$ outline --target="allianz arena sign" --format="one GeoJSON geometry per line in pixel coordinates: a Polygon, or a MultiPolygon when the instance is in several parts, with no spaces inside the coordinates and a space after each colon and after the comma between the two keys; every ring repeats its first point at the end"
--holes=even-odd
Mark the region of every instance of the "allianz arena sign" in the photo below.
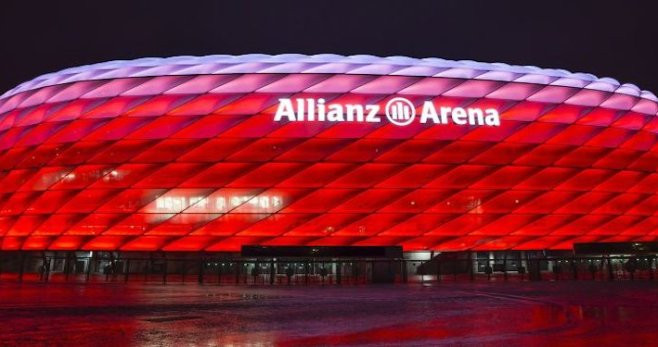
{"type": "MultiPolygon", "coordinates": [[[[385,121],[381,111],[381,106],[377,104],[353,104],[329,103],[323,98],[280,98],[273,121],[314,122],[352,122],[379,123],[385,121]]],[[[499,112],[493,108],[449,107],[437,105],[432,101],[423,101],[418,119],[419,123],[440,124],[446,124],[453,123],[457,125],[482,126],[500,126],[499,112]]],[[[416,118],[416,107],[409,99],[401,97],[394,97],[387,102],[384,108],[385,119],[394,125],[405,126],[414,122],[416,118]]]]}

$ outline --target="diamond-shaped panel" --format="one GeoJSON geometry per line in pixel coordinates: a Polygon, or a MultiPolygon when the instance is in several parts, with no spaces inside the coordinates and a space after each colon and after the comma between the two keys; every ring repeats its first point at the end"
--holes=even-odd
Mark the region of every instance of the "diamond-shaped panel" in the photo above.
{"type": "Polygon", "coordinates": [[[258,55],[190,57],[111,62],[66,69],[22,84],[0,96],[0,250],[33,250],[236,251],[244,244],[285,245],[401,245],[406,250],[429,249],[441,250],[564,249],[579,241],[658,241],[658,143],[658,105],[654,94],[614,80],[558,70],[448,60],[326,55],[310,56],[288,54],[279,56],[258,55]],[[447,107],[495,108],[500,113],[500,126],[420,123],[399,126],[386,122],[274,121],[274,113],[280,98],[323,98],[327,103],[384,105],[395,96],[409,99],[420,113],[425,100],[447,107]]]}

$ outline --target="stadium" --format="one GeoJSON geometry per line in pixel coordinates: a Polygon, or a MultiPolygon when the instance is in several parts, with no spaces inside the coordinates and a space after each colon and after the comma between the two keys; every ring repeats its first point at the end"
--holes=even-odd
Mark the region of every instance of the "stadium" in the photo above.
{"type": "Polygon", "coordinates": [[[508,253],[515,267],[531,253],[572,252],[580,246],[599,249],[598,254],[612,253],[605,245],[621,250],[655,249],[658,238],[658,146],[656,142],[658,105],[656,95],[613,79],[555,69],[427,58],[283,54],[136,59],[81,66],[43,75],[9,90],[0,97],[0,249],[6,258],[21,254],[36,254],[35,258],[63,257],[67,271],[89,272],[94,253],[113,264],[122,254],[207,256],[220,254],[248,256],[244,248],[269,257],[326,252],[326,256],[369,256],[393,249],[397,258],[428,260],[441,252],[470,255],[508,253]],[[81,254],[89,256],[80,266],[81,254]]]}

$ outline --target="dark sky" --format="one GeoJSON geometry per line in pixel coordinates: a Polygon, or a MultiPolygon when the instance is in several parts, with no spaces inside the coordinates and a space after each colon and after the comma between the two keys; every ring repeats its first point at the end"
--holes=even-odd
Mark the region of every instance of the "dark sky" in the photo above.
{"type": "Polygon", "coordinates": [[[323,1],[170,1],[61,1],[12,0],[0,2],[0,90],[4,91],[25,80],[67,67],[109,60],[156,56],[257,53],[319,53],[397,55],[475,60],[558,68],[616,78],[621,82],[630,82],[658,94],[658,20],[651,1],[541,1],[472,1],[468,0],[388,1],[381,0],[323,1]]]}

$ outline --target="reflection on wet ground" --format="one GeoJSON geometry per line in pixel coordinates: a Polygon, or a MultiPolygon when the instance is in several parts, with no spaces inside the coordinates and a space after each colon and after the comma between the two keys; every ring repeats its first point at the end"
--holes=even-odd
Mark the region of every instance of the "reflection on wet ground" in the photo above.
{"type": "Polygon", "coordinates": [[[373,345],[556,345],[650,345],[658,339],[658,282],[604,282],[566,281],[532,283],[443,284],[431,286],[386,286],[285,288],[200,286],[191,284],[153,285],[38,283],[0,283],[0,345],[28,344],[35,345],[162,345],[166,346],[193,345],[201,346],[240,345],[260,346],[373,345]]]}

